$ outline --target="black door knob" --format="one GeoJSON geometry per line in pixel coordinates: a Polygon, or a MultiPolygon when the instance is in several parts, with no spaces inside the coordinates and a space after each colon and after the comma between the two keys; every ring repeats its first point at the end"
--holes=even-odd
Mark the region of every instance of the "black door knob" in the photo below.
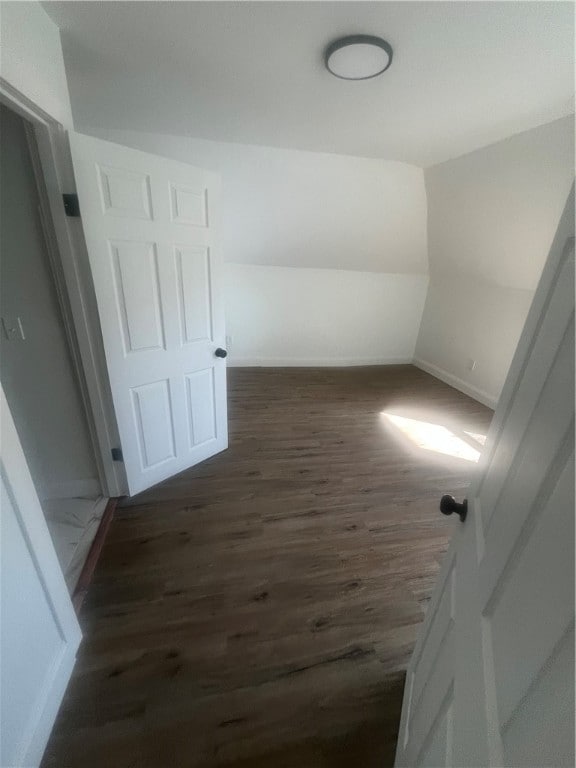
{"type": "Polygon", "coordinates": [[[217,348],[214,353],[216,357],[222,358],[226,358],[227,356],[227,352],[226,350],[221,348],[217,348]]]}
{"type": "Polygon", "coordinates": [[[440,511],[445,515],[451,515],[456,512],[460,517],[461,522],[465,521],[467,514],[467,500],[465,499],[462,503],[458,503],[452,495],[445,495],[441,497],[440,506],[440,511]]]}

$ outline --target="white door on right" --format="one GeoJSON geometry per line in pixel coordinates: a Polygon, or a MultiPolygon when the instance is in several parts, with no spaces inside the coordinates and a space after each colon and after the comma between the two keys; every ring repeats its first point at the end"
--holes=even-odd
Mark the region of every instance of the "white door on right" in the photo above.
{"type": "Polygon", "coordinates": [[[395,766],[455,766],[532,766],[536,768],[574,766],[574,274],[574,190],[562,218],[497,409],[477,475],[469,490],[466,519],[455,521],[456,529],[408,671],[395,766]]]}

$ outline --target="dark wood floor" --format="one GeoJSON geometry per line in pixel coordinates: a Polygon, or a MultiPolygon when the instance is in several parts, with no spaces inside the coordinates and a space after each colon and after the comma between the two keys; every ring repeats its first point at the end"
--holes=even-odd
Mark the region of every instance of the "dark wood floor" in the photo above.
{"type": "Polygon", "coordinates": [[[485,435],[492,412],[412,366],[353,369],[235,369],[229,371],[230,448],[226,452],[131,500],[117,511],[80,616],[85,640],[42,765],[46,768],[188,768],[225,765],[236,768],[365,768],[392,765],[406,667],[453,523],[438,512],[438,499],[446,491],[462,496],[475,464],[416,447],[380,415],[387,411],[485,435]]]}

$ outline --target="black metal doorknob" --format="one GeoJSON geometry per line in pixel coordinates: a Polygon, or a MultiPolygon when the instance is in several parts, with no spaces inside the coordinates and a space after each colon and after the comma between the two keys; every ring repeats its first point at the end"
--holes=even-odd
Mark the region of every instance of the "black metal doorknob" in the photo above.
{"type": "Polygon", "coordinates": [[[441,497],[440,506],[440,511],[445,515],[451,515],[456,512],[460,517],[461,522],[465,521],[467,514],[467,502],[466,498],[462,503],[457,502],[452,495],[445,495],[441,497]]]}
{"type": "Polygon", "coordinates": [[[216,357],[222,358],[226,358],[227,356],[227,352],[226,350],[221,348],[217,348],[214,353],[216,357]]]}

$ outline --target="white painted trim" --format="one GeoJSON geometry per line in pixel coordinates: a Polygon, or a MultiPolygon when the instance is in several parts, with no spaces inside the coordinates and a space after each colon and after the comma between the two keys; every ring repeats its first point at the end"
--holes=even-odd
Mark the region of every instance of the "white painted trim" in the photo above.
{"type": "Polygon", "coordinates": [[[122,465],[111,458],[111,448],[119,446],[118,432],[110,394],[99,328],[94,328],[90,318],[98,316],[89,309],[90,302],[82,276],[79,261],[85,250],[81,220],[67,218],[63,209],[62,192],[75,192],[75,184],[67,136],[61,124],[0,77],[0,102],[30,122],[33,126],[56,247],[54,255],[58,257],[63,279],[61,286],[65,292],[65,300],[70,308],[70,317],[73,327],[68,329],[75,338],[81,364],[80,380],[101,483],[101,491],[103,496],[120,496],[126,492],[126,481],[122,465]]]}
{"type": "Polygon", "coordinates": [[[0,403],[2,435],[1,445],[0,470],[7,492],[11,499],[16,519],[27,544],[56,626],[62,638],[62,649],[50,666],[35,706],[29,714],[29,719],[20,736],[19,754],[15,766],[37,766],[40,762],[74,665],[77,651],[82,635],[38,498],[3,390],[0,384],[0,403]]]}
{"type": "Polygon", "coordinates": [[[242,358],[229,360],[228,367],[346,367],[379,366],[405,364],[411,364],[413,358],[409,357],[397,358],[283,358],[242,358]]]}
{"type": "Polygon", "coordinates": [[[489,393],[466,382],[458,377],[439,367],[420,358],[414,357],[412,363],[417,367],[467,395],[490,408],[494,410],[498,401],[497,397],[489,393]]]}
{"type": "Polygon", "coordinates": [[[97,478],[85,478],[66,482],[58,482],[48,483],[43,489],[43,499],[63,499],[79,497],[93,497],[101,495],[101,484],[97,478]]]}
{"type": "MultiPolygon", "coordinates": [[[[92,411],[84,374],[80,352],[74,326],[74,319],[70,306],[50,207],[34,126],[25,120],[25,132],[38,195],[41,226],[48,255],[48,261],[53,285],[56,291],[57,299],[68,345],[75,382],[79,388],[90,437],[98,474],[104,480],[106,475],[98,448],[98,437],[93,418],[91,418],[92,411]]],[[[66,483],[50,483],[43,489],[45,498],[71,498],[77,496],[102,494],[102,482],[94,478],[66,483]],[[86,483],[90,484],[86,492],[86,483]],[[83,492],[77,492],[78,486],[83,492]]]]}
{"type": "Polygon", "coordinates": [[[69,682],[76,662],[76,653],[66,646],[46,681],[42,693],[44,705],[37,714],[33,728],[23,741],[26,746],[22,760],[21,766],[36,766],[40,764],[53,728],[56,717],[69,682]]]}

